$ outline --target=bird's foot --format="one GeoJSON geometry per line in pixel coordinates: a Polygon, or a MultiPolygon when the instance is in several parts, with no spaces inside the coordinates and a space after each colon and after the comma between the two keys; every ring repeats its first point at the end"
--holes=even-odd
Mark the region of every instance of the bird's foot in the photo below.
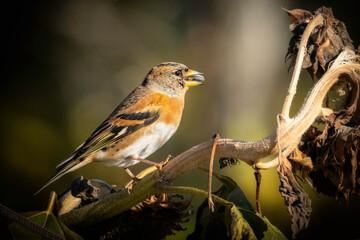
{"type": "Polygon", "coordinates": [[[128,192],[130,195],[130,192],[135,184],[138,182],[140,182],[141,179],[138,178],[134,176],[131,181],[125,188],[128,192]]]}
{"type": "Polygon", "coordinates": [[[132,190],[134,184],[140,181],[140,179],[135,176],[128,168],[124,168],[124,169],[129,176],[131,177],[132,181],[124,187],[128,190],[128,192],[130,195],[130,191],[132,190]]]}
{"type": "Polygon", "coordinates": [[[169,154],[165,160],[161,162],[156,164],[155,166],[160,170],[158,171],[162,171],[163,167],[168,164],[169,160],[173,157],[169,154]]]}
{"type": "Polygon", "coordinates": [[[157,167],[160,171],[161,171],[163,167],[167,164],[169,160],[172,156],[170,155],[169,154],[165,161],[163,161],[159,163],[151,161],[146,159],[138,158],[134,156],[132,156],[132,159],[135,160],[145,163],[149,165],[157,167]]]}

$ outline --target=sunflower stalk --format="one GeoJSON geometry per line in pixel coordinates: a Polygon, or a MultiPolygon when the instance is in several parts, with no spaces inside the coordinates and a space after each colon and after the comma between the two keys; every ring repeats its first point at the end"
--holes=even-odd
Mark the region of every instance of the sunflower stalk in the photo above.
{"type": "MultiPolygon", "coordinates": [[[[295,117],[287,121],[281,132],[281,137],[276,136],[279,131],[275,131],[271,135],[261,140],[254,142],[248,142],[231,139],[219,139],[214,158],[220,158],[224,157],[240,159],[251,166],[255,165],[259,169],[268,169],[278,166],[278,161],[272,161],[266,164],[259,160],[277,152],[279,143],[281,149],[285,149],[289,146],[289,142],[294,139],[298,139],[311,125],[321,112],[322,107],[322,103],[328,91],[338,80],[341,75],[345,74],[351,76],[354,71],[360,72],[360,64],[353,62],[355,52],[347,50],[341,55],[342,61],[331,67],[310,91],[304,102],[303,106],[295,117]]],[[[187,150],[174,158],[165,166],[161,172],[156,171],[146,176],[138,183],[133,188],[130,193],[126,191],[117,192],[102,200],[60,216],[66,225],[75,225],[80,224],[87,225],[116,215],[126,210],[154,194],[159,192],[157,185],[163,181],[170,183],[187,172],[200,166],[209,161],[211,152],[213,145],[213,138],[210,139],[187,150]]],[[[345,78],[349,81],[356,81],[352,78],[345,78]]]]}

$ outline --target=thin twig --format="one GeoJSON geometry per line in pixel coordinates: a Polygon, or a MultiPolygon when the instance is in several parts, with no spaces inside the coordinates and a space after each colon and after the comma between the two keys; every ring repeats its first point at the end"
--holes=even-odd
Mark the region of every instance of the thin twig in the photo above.
{"type": "Polygon", "coordinates": [[[257,170],[256,168],[256,171],[254,173],[256,181],[256,204],[257,212],[258,212],[261,217],[262,215],[262,214],[260,202],[260,193],[261,177],[262,179],[261,173],[258,168],[257,170]]]}
{"type": "Polygon", "coordinates": [[[212,183],[213,167],[214,157],[216,149],[217,144],[220,138],[220,136],[221,135],[217,134],[214,136],[214,140],[213,145],[211,151],[210,159],[209,163],[208,182],[208,203],[211,213],[214,213],[215,209],[214,208],[214,203],[212,199],[212,193],[211,195],[212,189],[212,183]]]}

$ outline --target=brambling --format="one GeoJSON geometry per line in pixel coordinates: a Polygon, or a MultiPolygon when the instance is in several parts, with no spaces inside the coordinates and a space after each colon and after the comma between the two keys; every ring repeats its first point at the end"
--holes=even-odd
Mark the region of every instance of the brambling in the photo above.
{"type": "Polygon", "coordinates": [[[58,170],[34,195],[35,195],[50,184],[64,175],[92,162],[102,162],[109,166],[115,166],[124,168],[131,177],[135,180],[136,178],[127,168],[140,162],[144,162],[158,167],[162,165],[145,159],[167,142],[177,129],[180,123],[184,105],[184,100],[185,94],[189,87],[202,84],[205,79],[201,73],[190,69],[186,66],[180,63],[170,62],[166,62],[153,67],[147,75],[141,85],[134,89],[110,115],[91,135],[87,140],[83,143],[67,158],[57,166],[58,170]]]}

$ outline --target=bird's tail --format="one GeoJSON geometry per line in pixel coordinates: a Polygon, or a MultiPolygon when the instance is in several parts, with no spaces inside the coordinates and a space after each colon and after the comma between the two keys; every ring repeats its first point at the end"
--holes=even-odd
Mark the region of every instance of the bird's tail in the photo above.
{"type": "Polygon", "coordinates": [[[39,189],[33,194],[34,196],[36,195],[45,188],[52,183],[66,174],[75,170],[89,163],[90,162],[86,159],[83,159],[82,161],[79,159],[75,159],[73,160],[68,162],[61,166],[58,167],[60,167],[54,175],[39,189]]]}

